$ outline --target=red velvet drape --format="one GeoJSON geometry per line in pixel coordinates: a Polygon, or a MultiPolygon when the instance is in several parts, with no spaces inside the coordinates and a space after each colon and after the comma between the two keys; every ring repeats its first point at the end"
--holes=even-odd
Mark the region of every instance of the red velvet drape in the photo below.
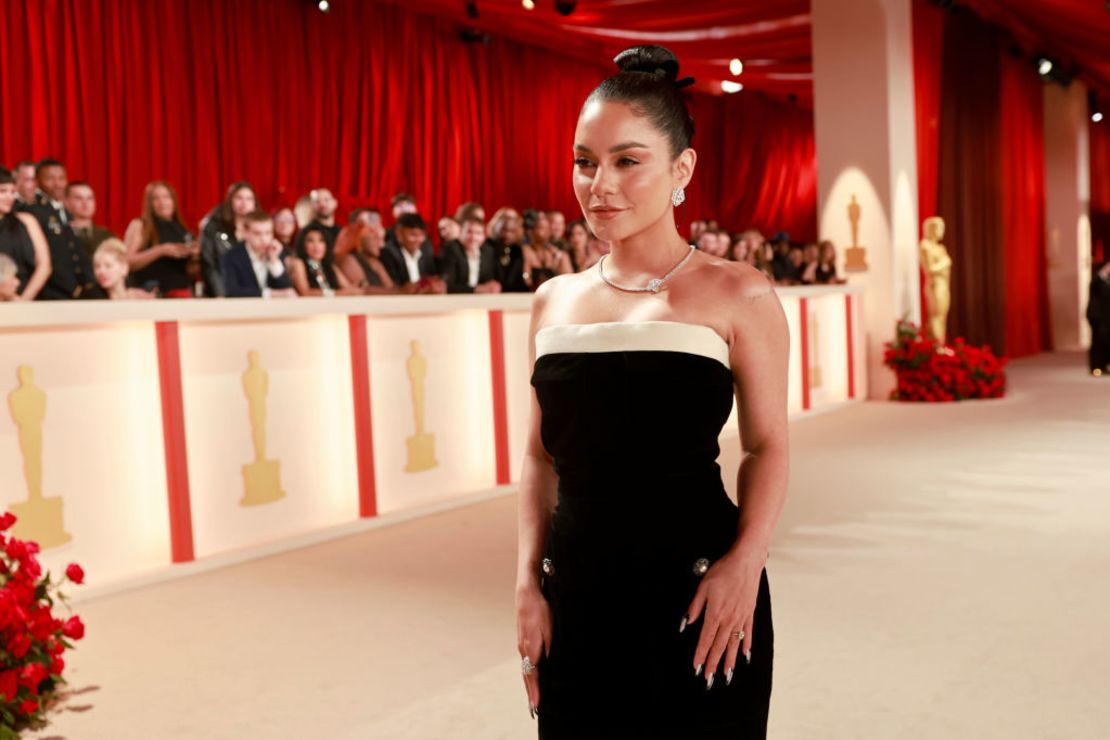
{"type": "Polygon", "coordinates": [[[1000,105],[1003,112],[1000,123],[1002,216],[1006,307],[1005,316],[1005,352],[1012,357],[1027,356],[1051,349],[1051,329],[1048,319],[1047,267],[1045,259],[1045,185],[1043,115],[1043,84],[1031,70],[1027,60],[1002,52],[1000,105]]]}
{"type": "MultiPolygon", "coordinates": [[[[942,60],[944,35],[945,11],[927,0],[914,0],[912,10],[913,34],[913,55],[915,102],[919,222],[937,214],[938,171],[942,60]]],[[[924,319],[928,314],[924,272],[920,271],[921,314],[924,319]]]]}
{"type": "MultiPolygon", "coordinates": [[[[1090,176],[1091,194],[1090,213],[1092,228],[1092,243],[1094,259],[1100,262],[1110,258],[1110,119],[1105,118],[1100,122],[1089,123],[1090,157],[1090,176]]],[[[1110,116],[1110,99],[1103,102],[1103,116],[1110,116]]]]}
{"type": "MultiPolygon", "coordinates": [[[[501,205],[556,207],[573,216],[579,212],[570,186],[571,139],[580,103],[610,69],[500,38],[486,46],[461,43],[458,24],[377,2],[339,2],[325,15],[303,0],[81,0],[5,0],[0,15],[0,163],[54,155],[67,163],[71,179],[87,179],[98,192],[99,220],[118,231],[140,211],[142,187],[151,179],[165,178],[177,187],[185,218],[193,224],[221,197],[228,182],[244,178],[254,183],[265,206],[290,203],[313,186],[332,187],[345,210],[355,205],[388,206],[388,197],[400,190],[415,193],[420,210],[431,218],[474,198],[491,210],[501,205]]],[[[701,160],[686,218],[715,214],[731,229],[758,223],[768,229],[815,220],[816,201],[803,186],[792,192],[775,180],[805,182],[814,165],[802,144],[775,133],[782,128],[806,137],[805,112],[754,97],[727,102],[696,95],[701,160]],[[733,137],[771,148],[757,154],[732,145],[724,159],[722,139],[733,137]],[[706,119],[706,115],[737,115],[729,121],[706,119]]]]}

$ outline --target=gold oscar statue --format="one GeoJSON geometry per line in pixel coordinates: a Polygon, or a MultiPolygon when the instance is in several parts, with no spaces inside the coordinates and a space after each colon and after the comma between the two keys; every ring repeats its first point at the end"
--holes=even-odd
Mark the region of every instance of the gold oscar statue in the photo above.
{"type": "Polygon", "coordinates": [[[811,366],[809,370],[809,380],[811,389],[815,389],[821,387],[822,383],[822,370],[820,360],[820,327],[818,314],[810,314],[809,320],[810,354],[811,366]]]}
{"type": "Polygon", "coordinates": [[[42,461],[43,445],[43,424],[46,412],[46,393],[34,385],[32,367],[20,366],[17,371],[19,387],[8,394],[11,416],[17,427],[28,491],[28,501],[11,504],[10,511],[18,518],[11,533],[18,538],[35,541],[44,549],[58,546],[70,541],[73,537],[64,530],[63,515],[63,499],[59,497],[45,498],[42,493],[43,465],[42,461]]]}
{"type": "Polygon", "coordinates": [[[417,472],[430,469],[437,465],[434,448],[434,435],[424,431],[425,402],[424,381],[426,376],[427,364],[426,359],[420,353],[420,342],[413,339],[410,344],[411,352],[406,364],[407,372],[411,387],[415,433],[406,439],[407,457],[406,472],[417,472]]]}
{"type": "Polygon", "coordinates": [[[925,274],[926,308],[928,314],[924,323],[925,334],[943,344],[946,340],[946,323],[951,301],[950,292],[950,283],[952,260],[941,241],[944,237],[945,223],[941,217],[934,216],[926,219],[923,224],[923,238],[920,244],[920,255],[922,268],[925,274]]]}
{"type": "Polygon", "coordinates": [[[242,374],[242,382],[245,395],[248,401],[253,444],[255,457],[254,462],[242,466],[245,490],[244,495],[240,502],[240,506],[251,506],[264,504],[279,500],[285,496],[280,480],[280,461],[266,459],[266,398],[268,391],[268,374],[261,366],[258,350],[251,350],[248,354],[249,368],[242,374]]]}
{"type": "Polygon", "coordinates": [[[866,260],[866,248],[859,244],[859,223],[862,209],[853,193],[848,209],[848,217],[851,225],[852,245],[845,250],[845,272],[859,272],[866,271],[868,267],[866,260]]]}

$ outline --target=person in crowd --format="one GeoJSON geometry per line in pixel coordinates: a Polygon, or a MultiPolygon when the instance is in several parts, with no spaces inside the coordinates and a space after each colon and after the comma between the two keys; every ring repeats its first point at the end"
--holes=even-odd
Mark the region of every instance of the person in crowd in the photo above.
{"type": "Polygon", "coordinates": [[[566,234],[566,219],[563,213],[557,210],[548,210],[546,214],[549,224],[551,234],[550,241],[556,246],[564,251],[567,249],[566,234]]]}
{"type": "Polygon", "coordinates": [[[550,242],[551,234],[548,218],[544,212],[534,209],[527,209],[522,216],[527,241],[523,247],[524,257],[524,283],[533,291],[549,279],[557,275],[571,272],[570,260],[566,252],[550,242]]]}
{"type": "Polygon", "coordinates": [[[787,251],[786,267],[780,271],[780,275],[776,281],[786,285],[796,285],[801,283],[804,266],[804,251],[802,246],[797,244],[790,244],[787,251]]]}
{"type": "Polygon", "coordinates": [[[816,243],[807,243],[802,250],[802,254],[801,263],[798,268],[798,280],[801,284],[808,285],[817,284],[817,271],[820,262],[819,258],[820,254],[819,248],[816,243]]]}
{"type": "Polygon", "coordinates": [[[437,223],[437,230],[439,235],[441,252],[446,244],[453,242],[458,241],[460,233],[460,224],[453,217],[447,216],[442,216],[437,223]]]}
{"type": "Polygon", "coordinates": [[[440,277],[436,258],[427,239],[427,227],[423,219],[416,213],[403,213],[395,225],[396,243],[386,245],[382,251],[381,260],[396,285],[416,284],[419,293],[446,293],[446,285],[440,277]]]}
{"type": "Polygon", "coordinates": [[[221,272],[224,255],[236,246],[244,243],[248,226],[246,217],[258,209],[257,197],[252,185],[244,180],[230,184],[223,201],[201,222],[201,267],[204,295],[211,297],[222,297],[226,294],[221,272]]]}
{"type": "Polygon", "coordinates": [[[782,283],[789,281],[792,270],[789,255],[791,244],[789,235],[785,232],[778,232],[772,240],[774,252],[773,266],[775,281],[782,283]]]}
{"type": "Polygon", "coordinates": [[[94,189],[86,182],[78,181],[68,183],[65,190],[65,207],[71,215],[70,225],[87,252],[91,257],[101,242],[115,235],[105,227],[95,224],[94,219],[96,212],[96,199],[94,189]]]}
{"type": "Polygon", "coordinates": [[[50,249],[38,221],[32,214],[16,211],[18,197],[14,175],[9,171],[0,167],[0,255],[11,261],[15,271],[6,284],[15,292],[19,300],[34,300],[47,282],[52,268],[50,249]]]}
{"type": "Polygon", "coordinates": [[[728,247],[728,239],[727,232],[714,228],[706,228],[701,234],[698,240],[697,245],[700,250],[711,256],[722,258],[726,258],[728,247]]]}
{"type": "Polygon", "coordinates": [[[334,254],[334,261],[338,266],[347,255],[358,251],[360,242],[367,226],[375,225],[382,226],[381,212],[374,208],[357,208],[348,215],[348,224],[340,231],[335,243],[334,254]]]}
{"type": "Polygon", "coordinates": [[[194,281],[188,270],[188,262],[199,257],[200,247],[181,219],[175,190],[167,181],[155,180],[145,187],[141,215],[130,222],[125,232],[123,241],[126,247],[132,284],[167,298],[192,298],[194,281]]]}
{"type": "Polygon", "coordinates": [[[274,237],[282,244],[283,249],[282,260],[294,255],[294,248],[298,227],[295,215],[291,207],[285,206],[273,211],[274,237]]]}
{"type": "Polygon", "coordinates": [[[47,158],[36,164],[36,178],[38,186],[33,202],[22,208],[36,218],[45,236],[50,253],[51,271],[48,280],[36,296],[40,300],[79,299],[96,299],[106,297],[95,281],[91,259],[70,224],[71,216],[64,206],[65,191],[68,180],[65,166],[60,161],[47,158]]]}
{"type": "Polygon", "coordinates": [[[274,237],[272,218],[266,211],[256,210],[243,218],[246,225],[245,240],[223,254],[221,260],[221,273],[226,297],[296,297],[289,275],[280,258],[282,246],[274,237]]]}
{"type": "Polygon", "coordinates": [[[36,165],[33,161],[24,160],[17,163],[13,170],[16,194],[16,202],[20,209],[31,206],[34,202],[38,186],[36,176],[36,165]]]}
{"type": "Polygon", "coordinates": [[[610,247],[609,243],[602,240],[591,233],[588,238],[586,259],[582,270],[590,268],[599,262],[602,257],[610,252],[610,247]]]}
{"type": "Polygon", "coordinates": [[[0,252],[0,302],[9,302],[21,300],[19,290],[21,284],[18,275],[18,269],[14,260],[5,253],[0,252]]]}
{"type": "Polygon", "coordinates": [[[492,245],[486,243],[485,224],[480,218],[472,217],[462,222],[459,240],[451,241],[444,245],[441,254],[441,275],[446,285],[448,293],[501,293],[501,285],[497,278],[497,264],[492,245]]]}
{"type": "Polygon", "coordinates": [[[739,262],[747,262],[749,245],[748,242],[741,233],[730,234],[727,252],[727,258],[732,261],[739,262]]]}
{"type": "Polygon", "coordinates": [[[124,242],[114,237],[110,237],[99,245],[93,257],[94,273],[99,286],[104,290],[110,300],[133,299],[148,299],[156,297],[154,293],[135,287],[128,287],[127,283],[130,267],[128,250],[124,242]]]}
{"type": "Polygon", "coordinates": [[[363,223],[354,238],[358,248],[345,255],[340,264],[340,268],[347,278],[349,283],[366,294],[409,294],[417,292],[420,284],[411,282],[397,286],[380,258],[385,242],[385,230],[380,221],[367,225],[363,223]]]}
{"type": "Polygon", "coordinates": [[[837,255],[835,247],[831,241],[826,240],[821,242],[819,246],[818,263],[815,273],[815,282],[818,284],[844,284],[845,280],[838,277],[836,267],[837,255]]]}
{"type": "Polygon", "coordinates": [[[1089,368],[1092,375],[1097,376],[1110,375],[1110,261],[1105,261],[1093,270],[1089,291],[1089,297],[1086,316],[1090,324],[1092,334],[1089,352],[1089,368]]]}
{"type": "Polygon", "coordinates": [[[763,248],[764,240],[762,234],[756,229],[747,229],[739,235],[739,240],[734,244],[733,251],[733,260],[755,265],[763,248]]]}
{"type": "Polygon", "coordinates": [[[497,259],[498,280],[501,284],[503,292],[525,292],[529,290],[524,278],[524,254],[521,246],[524,236],[520,214],[512,207],[504,207],[495,212],[488,225],[489,236],[488,240],[497,259]]]}
{"type": "Polygon", "coordinates": [[[391,202],[392,216],[394,220],[394,225],[388,228],[386,232],[386,240],[387,246],[391,244],[397,244],[397,234],[396,236],[397,223],[402,216],[406,214],[418,214],[415,198],[410,194],[403,192],[399,192],[392,197],[391,202]]]}
{"type": "Polygon", "coordinates": [[[336,222],[335,217],[339,202],[328,188],[316,188],[309,193],[310,200],[312,207],[312,219],[303,228],[295,241],[295,252],[299,255],[303,253],[303,236],[310,227],[318,227],[326,237],[329,258],[334,255],[335,245],[341,228],[336,222]]]}
{"type": "Polygon", "coordinates": [[[303,232],[302,253],[289,258],[286,262],[292,284],[299,296],[357,295],[363,292],[351,283],[343,272],[335,269],[332,257],[327,254],[327,246],[326,235],[320,227],[309,225],[303,232]]]}
{"type": "Polygon", "coordinates": [[[776,255],[774,245],[768,241],[761,241],[755,256],[753,264],[754,267],[764,273],[770,280],[774,281],[775,271],[775,257],[776,255]]]}
{"type": "Polygon", "coordinates": [[[706,230],[706,221],[701,219],[691,221],[690,228],[690,243],[695,245],[699,244],[702,233],[706,230]]]}
{"type": "Polygon", "coordinates": [[[574,273],[584,270],[587,257],[588,238],[592,235],[584,219],[576,219],[568,225],[566,234],[567,238],[567,250],[574,273]]]}
{"type": "Polygon", "coordinates": [[[305,194],[299,198],[294,205],[293,210],[299,230],[308,225],[313,219],[314,215],[313,202],[310,194],[305,194]]]}
{"type": "Polygon", "coordinates": [[[486,216],[485,211],[481,204],[474,202],[467,202],[459,206],[454,215],[455,220],[460,224],[469,219],[476,218],[484,223],[486,222],[486,216]]]}

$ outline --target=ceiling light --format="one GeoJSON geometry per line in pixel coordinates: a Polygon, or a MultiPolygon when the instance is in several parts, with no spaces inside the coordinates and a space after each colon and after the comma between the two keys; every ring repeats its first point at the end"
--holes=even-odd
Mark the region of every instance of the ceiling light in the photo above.
{"type": "Polygon", "coordinates": [[[1037,66],[1038,72],[1041,76],[1047,76],[1053,69],[1054,65],[1052,61],[1047,58],[1042,57],[1037,60],[1038,68],[1037,66]]]}
{"type": "Polygon", "coordinates": [[[321,12],[325,13],[329,12],[330,8],[331,8],[329,0],[318,0],[317,7],[321,12]]]}
{"type": "Polygon", "coordinates": [[[730,73],[734,76],[739,76],[743,71],[743,64],[741,60],[737,58],[733,58],[729,63],[729,67],[730,73]]]}
{"type": "Polygon", "coordinates": [[[1096,110],[1091,117],[1092,122],[1098,123],[1102,121],[1104,117],[1102,112],[1096,110]]]}
{"type": "Polygon", "coordinates": [[[740,91],[744,88],[742,84],[731,80],[725,80],[720,83],[722,91],[726,93],[735,93],[740,91]]]}
{"type": "Polygon", "coordinates": [[[535,6],[534,0],[522,0],[522,6],[527,10],[534,10],[535,6]]]}

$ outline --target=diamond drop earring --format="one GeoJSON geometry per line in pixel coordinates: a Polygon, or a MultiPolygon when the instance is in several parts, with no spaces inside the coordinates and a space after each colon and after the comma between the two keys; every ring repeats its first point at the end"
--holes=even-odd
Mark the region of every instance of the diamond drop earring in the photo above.
{"type": "Polygon", "coordinates": [[[674,207],[680,206],[685,200],[685,194],[683,186],[677,186],[672,192],[671,200],[674,207]]]}

